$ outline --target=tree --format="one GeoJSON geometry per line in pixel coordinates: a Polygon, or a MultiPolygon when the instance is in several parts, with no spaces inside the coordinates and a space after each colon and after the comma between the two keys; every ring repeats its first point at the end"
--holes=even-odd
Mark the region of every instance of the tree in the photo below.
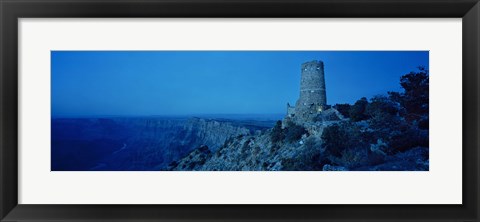
{"type": "Polygon", "coordinates": [[[386,130],[390,130],[393,126],[398,124],[399,118],[398,116],[399,108],[398,104],[393,101],[389,98],[384,96],[376,96],[371,99],[371,102],[367,106],[365,112],[369,119],[370,126],[374,129],[386,130]]]}
{"type": "Polygon", "coordinates": [[[428,114],[429,90],[429,79],[428,72],[425,68],[419,67],[420,72],[412,72],[406,75],[402,76],[401,81],[401,87],[405,89],[404,98],[404,106],[408,113],[421,115],[428,114]]]}
{"type": "Polygon", "coordinates": [[[371,118],[378,115],[397,115],[399,108],[396,103],[389,98],[385,96],[374,96],[370,101],[367,106],[365,110],[366,115],[367,115],[371,118]]]}
{"type": "Polygon", "coordinates": [[[416,122],[420,127],[424,129],[428,129],[429,96],[429,71],[424,67],[418,67],[419,70],[416,72],[411,72],[401,77],[400,83],[405,92],[400,93],[394,92],[389,92],[390,98],[394,101],[398,102],[405,110],[405,112],[401,114],[410,122],[416,122]]]}

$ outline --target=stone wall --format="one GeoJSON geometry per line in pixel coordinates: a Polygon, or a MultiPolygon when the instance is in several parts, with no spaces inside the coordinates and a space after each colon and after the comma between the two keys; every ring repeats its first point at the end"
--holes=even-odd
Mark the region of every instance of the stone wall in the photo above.
{"type": "Polygon", "coordinates": [[[302,64],[301,69],[300,96],[296,103],[295,108],[295,117],[301,119],[307,119],[313,115],[326,109],[327,108],[325,80],[324,73],[324,65],[322,61],[313,60],[302,64]]]}
{"type": "Polygon", "coordinates": [[[291,117],[295,116],[295,107],[291,106],[288,102],[287,105],[287,117],[291,117]]]}

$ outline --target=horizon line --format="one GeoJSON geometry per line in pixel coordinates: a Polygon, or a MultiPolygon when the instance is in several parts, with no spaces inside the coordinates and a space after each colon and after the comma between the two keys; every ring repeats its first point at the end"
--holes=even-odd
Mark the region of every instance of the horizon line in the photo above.
{"type": "Polygon", "coordinates": [[[75,117],[79,118],[98,117],[185,117],[206,116],[261,116],[282,115],[287,115],[283,113],[228,113],[218,114],[213,113],[211,114],[130,114],[132,115],[124,114],[102,114],[80,115],[51,115],[51,118],[71,118],[75,117]]]}

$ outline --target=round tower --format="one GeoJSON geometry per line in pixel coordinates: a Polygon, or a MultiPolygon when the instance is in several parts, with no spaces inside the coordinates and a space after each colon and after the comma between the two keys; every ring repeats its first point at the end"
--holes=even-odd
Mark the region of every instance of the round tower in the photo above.
{"type": "Polygon", "coordinates": [[[297,115],[303,115],[301,116],[317,113],[325,110],[327,102],[326,99],[326,92],[324,70],[324,62],[315,60],[308,62],[302,64],[301,69],[300,96],[296,103],[295,110],[297,115]]]}

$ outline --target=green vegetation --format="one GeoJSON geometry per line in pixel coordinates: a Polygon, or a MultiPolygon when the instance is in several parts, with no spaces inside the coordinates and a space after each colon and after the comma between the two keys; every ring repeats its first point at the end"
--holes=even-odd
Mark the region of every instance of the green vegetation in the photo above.
{"type": "Polygon", "coordinates": [[[295,142],[301,139],[302,135],[307,134],[307,133],[306,129],[302,126],[296,124],[292,122],[287,122],[287,125],[285,129],[285,137],[286,141],[290,143],[295,142]]]}
{"type": "Polygon", "coordinates": [[[225,162],[230,162],[229,170],[243,170],[247,169],[262,170],[304,171],[321,170],[428,170],[429,147],[428,116],[428,70],[420,68],[418,72],[412,72],[400,77],[400,83],[403,89],[401,92],[388,92],[388,94],[375,96],[371,98],[361,98],[353,104],[337,104],[332,107],[337,110],[329,109],[305,119],[286,118],[283,122],[278,120],[272,129],[257,135],[238,136],[227,140],[223,146],[213,155],[207,147],[201,147],[182,162],[174,162],[170,164],[178,168],[195,170],[202,169],[201,165],[206,163],[214,165],[225,162]],[[216,157],[214,160],[206,162],[210,156],[216,157]],[[338,111],[342,114],[344,118],[338,115],[338,111]]]}
{"type": "MultiPolygon", "coordinates": [[[[400,82],[404,92],[388,92],[388,96],[376,96],[368,100],[364,97],[356,101],[354,105],[338,104],[334,106],[340,112],[351,119],[348,121],[335,124],[324,129],[322,134],[323,146],[328,157],[325,163],[352,168],[364,167],[383,163],[386,158],[421,147],[427,149],[429,145],[428,134],[428,97],[428,70],[420,66],[419,72],[412,72],[401,77],[400,82]]],[[[415,157],[420,159],[429,158],[424,156],[415,157]]],[[[415,150],[411,152],[423,153],[415,150]]]]}
{"type": "Polygon", "coordinates": [[[273,128],[271,132],[271,140],[273,143],[277,143],[283,141],[285,139],[285,135],[282,128],[282,123],[279,119],[279,121],[277,121],[275,126],[273,128]]]}
{"type": "Polygon", "coordinates": [[[302,135],[307,134],[307,133],[306,129],[302,126],[296,124],[291,121],[287,121],[286,126],[285,128],[282,128],[282,123],[281,121],[277,121],[271,132],[270,136],[272,143],[277,143],[285,141],[290,143],[295,142],[301,139],[302,135]]]}
{"type": "Polygon", "coordinates": [[[400,93],[396,92],[389,92],[390,98],[394,101],[400,104],[402,108],[402,116],[409,122],[418,125],[422,129],[428,129],[429,95],[429,80],[428,71],[423,67],[419,67],[419,71],[410,73],[401,77],[400,83],[404,91],[400,93]]]}
{"type": "Polygon", "coordinates": [[[351,105],[349,104],[337,104],[332,107],[334,108],[340,112],[343,116],[348,118],[350,115],[350,111],[351,105]]]}
{"type": "Polygon", "coordinates": [[[361,148],[367,149],[373,141],[373,138],[370,132],[362,131],[360,126],[349,122],[342,122],[344,123],[335,124],[331,126],[326,128],[323,132],[321,137],[323,141],[326,152],[331,155],[338,157],[340,157],[346,149],[361,148]]]}
{"type": "Polygon", "coordinates": [[[308,137],[305,141],[303,146],[303,150],[295,156],[291,158],[286,158],[281,160],[282,166],[282,170],[289,171],[310,171],[314,170],[317,171],[322,169],[322,151],[320,142],[314,137],[308,137]]]}
{"type": "Polygon", "coordinates": [[[365,113],[368,102],[366,98],[364,97],[357,101],[356,101],[354,105],[350,107],[349,114],[350,119],[355,122],[356,122],[367,119],[367,115],[365,113]]]}

